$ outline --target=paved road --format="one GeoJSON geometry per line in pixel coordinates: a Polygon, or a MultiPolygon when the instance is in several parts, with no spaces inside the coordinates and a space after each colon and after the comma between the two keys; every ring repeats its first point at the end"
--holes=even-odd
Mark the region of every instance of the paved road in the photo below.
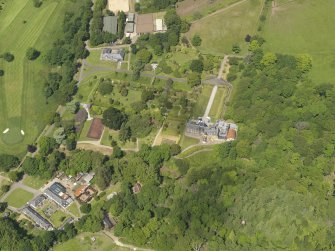
{"type": "Polygon", "coordinates": [[[213,103],[218,89],[218,87],[219,86],[215,85],[212,90],[212,92],[206,108],[205,112],[203,116],[203,120],[206,121],[207,118],[211,109],[213,103]]]}

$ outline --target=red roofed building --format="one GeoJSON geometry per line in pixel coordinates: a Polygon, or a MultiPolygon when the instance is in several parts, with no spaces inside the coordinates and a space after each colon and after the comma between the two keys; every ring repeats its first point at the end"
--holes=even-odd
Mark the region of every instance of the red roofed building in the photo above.
{"type": "Polygon", "coordinates": [[[229,141],[232,141],[236,139],[236,134],[237,134],[235,129],[229,128],[227,135],[227,139],[225,140],[229,141]]]}

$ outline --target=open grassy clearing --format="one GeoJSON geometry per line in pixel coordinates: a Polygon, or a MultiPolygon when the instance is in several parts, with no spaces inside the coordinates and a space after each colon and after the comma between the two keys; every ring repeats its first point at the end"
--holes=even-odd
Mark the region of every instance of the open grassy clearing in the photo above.
{"type": "Polygon", "coordinates": [[[221,115],[224,103],[225,98],[227,93],[227,89],[224,87],[219,87],[216,94],[215,98],[210,111],[209,113],[209,117],[210,117],[212,121],[220,119],[222,119],[221,115]]]}
{"type": "Polygon", "coordinates": [[[87,63],[92,64],[96,66],[111,67],[111,69],[116,69],[117,67],[117,63],[115,62],[106,61],[100,60],[101,52],[101,50],[92,50],[91,52],[90,50],[90,55],[86,58],[87,63]]]}
{"type": "Polygon", "coordinates": [[[87,136],[89,130],[93,121],[94,120],[90,120],[85,122],[80,135],[79,140],[80,141],[97,141],[93,139],[88,137],[87,136]]]}
{"type": "Polygon", "coordinates": [[[57,210],[49,219],[53,226],[58,227],[59,227],[63,224],[67,217],[68,219],[69,217],[69,215],[60,210],[57,210]]]}
{"type": "MultiPolygon", "coordinates": [[[[213,164],[220,162],[220,159],[218,155],[216,154],[215,153],[215,147],[217,146],[213,145],[215,146],[204,146],[201,148],[199,148],[195,147],[194,152],[193,150],[194,155],[191,156],[186,158],[189,163],[189,166],[195,168],[202,166],[203,166],[205,162],[207,166],[213,164]],[[201,152],[201,150],[204,150],[207,149],[211,149],[213,150],[209,153],[208,151],[206,151],[201,152]],[[196,153],[194,153],[198,151],[200,152],[196,153]]],[[[189,156],[190,154],[186,155],[189,156]]]]}
{"type": "Polygon", "coordinates": [[[177,3],[177,13],[181,16],[189,21],[195,20],[214,12],[218,10],[226,7],[238,1],[239,0],[215,0],[211,1],[205,0],[185,0],[177,3]]]}
{"type": "Polygon", "coordinates": [[[329,82],[334,80],[335,75],[334,71],[335,65],[335,51],[334,47],[335,41],[335,28],[334,30],[335,17],[333,14],[335,11],[335,2],[332,0],[324,0],[316,1],[312,0],[298,1],[276,0],[276,6],[268,15],[267,22],[261,34],[266,40],[264,46],[265,50],[282,53],[293,54],[299,54],[306,53],[311,55],[313,60],[313,66],[311,76],[316,82],[329,82]]]}
{"type": "Polygon", "coordinates": [[[204,85],[200,95],[199,96],[193,108],[192,115],[194,118],[201,117],[203,116],[205,111],[211,94],[213,87],[214,86],[208,85],[204,85]]]}
{"type": "Polygon", "coordinates": [[[122,147],[120,148],[131,149],[135,149],[137,144],[135,143],[137,142],[128,141],[124,143],[119,140],[119,131],[116,131],[111,129],[105,128],[101,141],[101,144],[107,146],[111,146],[111,141],[113,140],[117,142],[118,146],[122,147]]]}
{"type": "Polygon", "coordinates": [[[30,176],[26,175],[22,182],[22,183],[27,186],[31,187],[35,189],[39,189],[48,181],[44,179],[43,178],[30,176]]]}
{"type": "Polygon", "coordinates": [[[131,83],[130,84],[133,86],[148,85],[151,83],[151,78],[143,77],[141,77],[138,81],[134,82],[131,77],[131,75],[125,73],[109,72],[104,71],[100,72],[95,72],[91,71],[91,68],[87,68],[84,73],[87,74],[85,78],[81,83],[77,93],[75,97],[78,100],[84,102],[88,102],[92,99],[93,99],[97,89],[99,85],[99,80],[100,78],[104,78],[108,79],[109,78],[112,80],[131,83]]]}
{"type": "Polygon", "coordinates": [[[45,125],[48,119],[48,115],[56,109],[56,105],[52,100],[46,105],[43,90],[45,78],[49,69],[43,61],[43,53],[51,46],[52,42],[59,33],[61,27],[59,20],[63,20],[64,10],[71,10],[76,5],[66,0],[57,1],[53,0],[48,1],[44,1],[40,8],[34,8],[31,0],[17,0],[6,2],[0,16],[1,23],[0,28],[0,37],[5,39],[0,39],[0,53],[7,52],[14,54],[15,59],[11,62],[6,62],[0,59],[0,68],[4,68],[5,74],[0,80],[0,129],[1,133],[0,140],[0,152],[15,154],[22,156],[26,149],[26,145],[33,142],[45,125]],[[42,52],[42,56],[34,61],[28,61],[25,57],[26,49],[33,46],[42,52]],[[1,132],[7,128],[11,129],[6,135],[1,132]],[[21,130],[25,131],[25,136],[21,135],[21,130]]]}
{"type": "Polygon", "coordinates": [[[18,188],[14,190],[13,190],[5,200],[8,204],[8,205],[16,208],[20,208],[33,198],[33,194],[23,189],[19,188],[18,188]]]}
{"type": "Polygon", "coordinates": [[[192,145],[197,144],[199,143],[199,139],[191,138],[184,135],[182,135],[182,136],[179,143],[182,148],[183,149],[187,148],[187,147],[192,145]]]}
{"type": "Polygon", "coordinates": [[[210,17],[200,20],[192,25],[190,31],[186,34],[191,39],[195,34],[199,34],[202,39],[202,43],[199,49],[201,52],[214,54],[215,55],[222,55],[225,53],[232,53],[232,44],[238,43],[241,47],[243,53],[247,52],[247,45],[244,41],[245,35],[255,33],[257,27],[258,19],[261,9],[263,0],[250,0],[225,11],[219,13],[210,17]]]}
{"type": "Polygon", "coordinates": [[[76,202],[73,202],[67,209],[68,211],[77,217],[80,217],[80,211],[76,202]]]}
{"type": "Polygon", "coordinates": [[[52,249],[55,251],[71,251],[75,250],[88,251],[96,250],[103,251],[125,251],[130,249],[128,249],[122,248],[115,245],[112,239],[111,239],[102,233],[100,232],[98,233],[83,233],[77,236],[73,239],[67,241],[63,243],[57,245],[52,249]],[[94,237],[96,240],[94,241],[90,238],[94,237]]]}
{"type": "Polygon", "coordinates": [[[181,153],[176,157],[180,158],[186,158],[193,154],[202,150],[213,149],[214,145],[197,145],[199,146],[195,146],[181,153]]]}

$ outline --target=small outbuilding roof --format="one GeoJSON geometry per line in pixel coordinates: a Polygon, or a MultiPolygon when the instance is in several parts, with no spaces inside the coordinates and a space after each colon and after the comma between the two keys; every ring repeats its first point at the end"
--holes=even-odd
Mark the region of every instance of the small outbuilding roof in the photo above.
{"type": "Polygon", "coordinates": [[[231,128],[228,130],[227,136],[227,140],[235,140],[236,138],[236,130],[231,128]]]}
{"type": "Polygon", "coordinates": [[[135,22],[135,13],[128,13],[128,23],[131,23],[135,22]]]}
{"type": "Polygon", "coordinates": [[[125,27],[125,32],[128,33],[133,33],[134,31],[134,23],[130,23],[128,22],[125,27]]]}
{"type": "Polygon", "coordinates": [[[163,31],[163,19],[156,19],[155,22],[155,27],[156,29],[154,30],[159,31],[163,31]]]}
{"type": "Polygon", "coordinates": [[[154,23],[153,14],[151,13],[147,14],[141,14],[137,16],[136,28],[136,32],[141,34],[146,33],[153,33],[154,31],[154,23]]]}

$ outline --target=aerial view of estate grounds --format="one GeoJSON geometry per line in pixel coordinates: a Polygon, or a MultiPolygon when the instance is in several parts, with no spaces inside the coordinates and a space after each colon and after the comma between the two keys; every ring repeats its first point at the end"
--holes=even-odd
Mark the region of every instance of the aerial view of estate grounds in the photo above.
{"type": "Polygon", "coordinates": [[[228,250],[335,250],[335,46],[335,0],[1,0],[0,5],[0,250],[12,251],[77,250],[144,250],[190,250],[195,251],[228,250]]]}

